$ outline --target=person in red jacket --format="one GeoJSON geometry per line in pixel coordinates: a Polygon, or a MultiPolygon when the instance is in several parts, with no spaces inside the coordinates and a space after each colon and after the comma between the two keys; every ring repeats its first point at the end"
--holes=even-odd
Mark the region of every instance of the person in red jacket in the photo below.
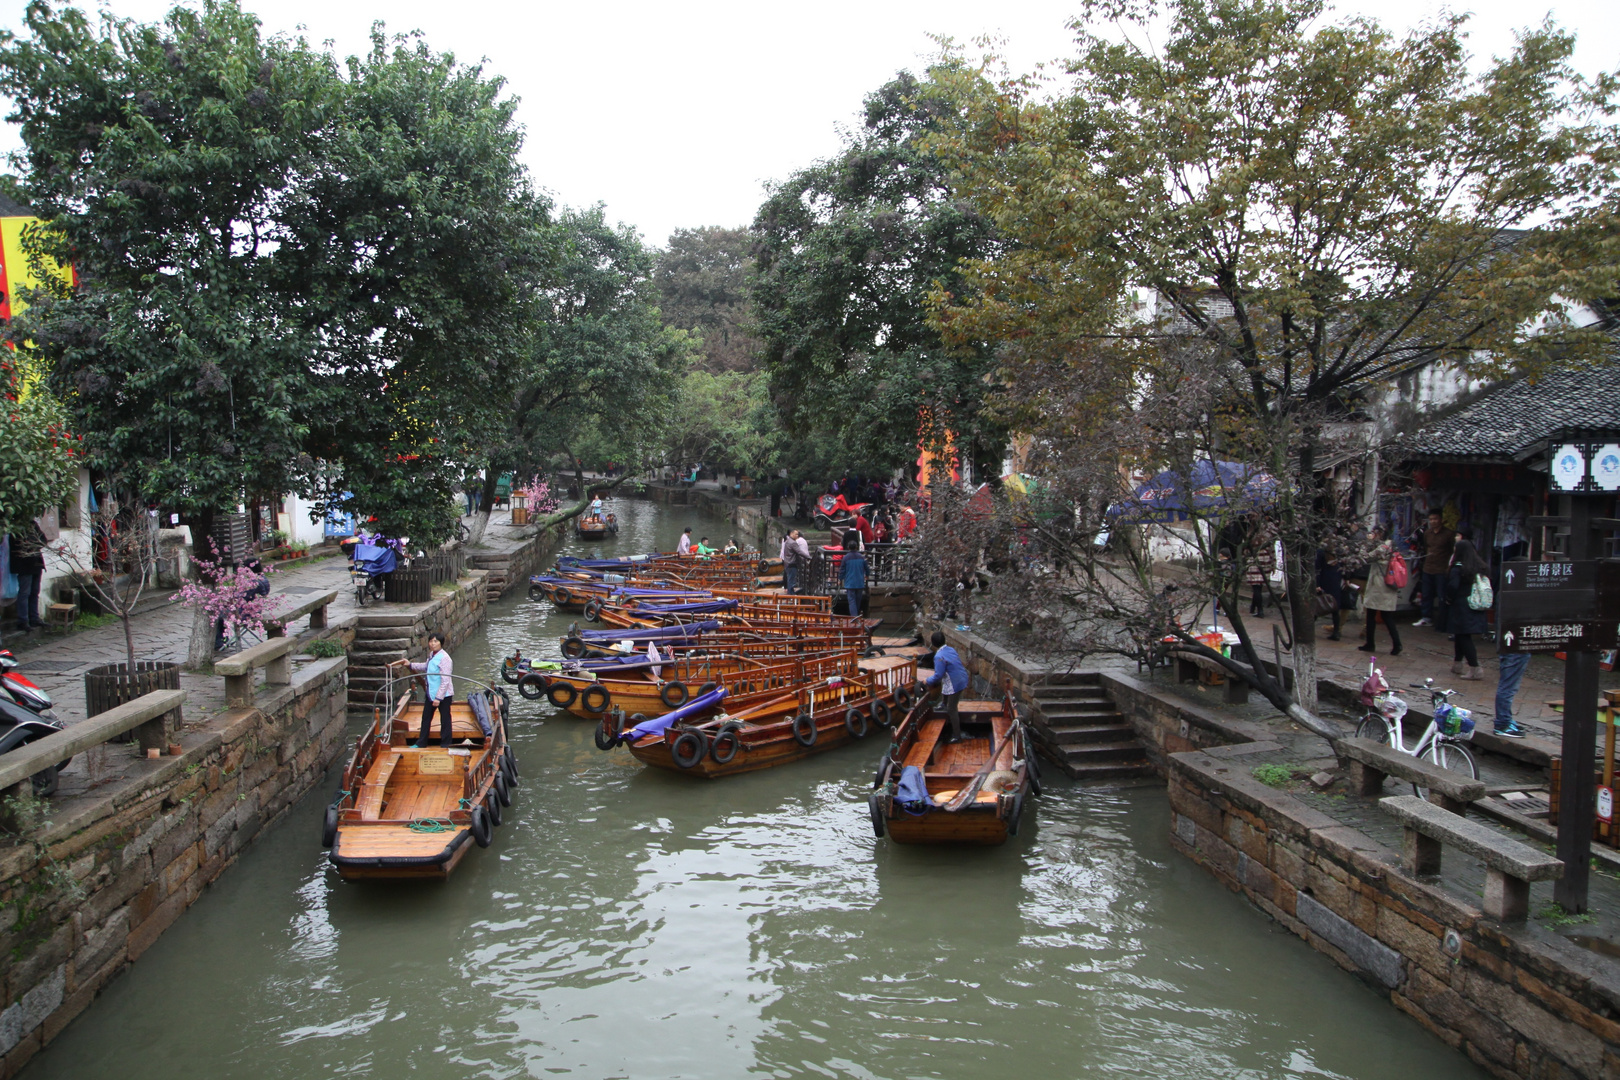
{"type": "Polygon", "coordinates": [[[871,523],[864,514],[858,512],[852,524],[860,536],[863,546],[872,544],[875,539],[875,533],[871,523]]]}

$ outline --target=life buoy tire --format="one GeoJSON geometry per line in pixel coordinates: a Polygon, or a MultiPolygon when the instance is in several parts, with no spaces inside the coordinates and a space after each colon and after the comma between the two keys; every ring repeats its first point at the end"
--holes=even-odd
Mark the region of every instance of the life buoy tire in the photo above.
{"type": "Polygon", "coordinates": [[[546,594],[544,587],[538,584],[531,584],[528,590],[528,599],[531,601],[539,601],[544,599],[546,594]]]}
{"type": "Polygon", "coordinates": [[[483,806],[492,826],[498,827],[503,824],[503,815],[501,801],[492,790],[485,797],[483,806]]]}
{"type": "Polygon", "coordinates": [[[680,734],[675,740],[671,748],[672,759],[677,766],[683,769],[690,769],[699,763],[709,750],[706,741],[700,733],[693,731],[687,731],[680,734]]]}
{"type": "Polygon", "coordinates": [[[335,842],[339,823],[340,811],[334,803],[326,808],[322,831],[322,847],[331,848],[335,842]]]}
{"type": "Polygon", "coordinates": [[[586,646],[582,639],[575,637],[571,637],[564,640],[561,650],[564,657],[570,659],[578,659],[584,656],[586,652],[586,646]]]}
{"type": "Polygon", "coordinates": [[[571,707],[578,696],[578,691],[572,684],[561,681],[550,683],[546,690],[547,700],[555,707],[565,709],[571,707]]]}
{"type": "Polygon", "coordinates": [[[552,597],[552,602],[558,607],[564,607],[573,601],[573,595],[566,587],[558,586],[553,590],[552,597]]]}
{"type": "Polygon", "coordinates": [[[800,714],[792,720],[792,731],[794,739],[806,748],[814,746],[817,740],[818,732],[814,719],[809,714],[800,714]]]}
{"type": "Polygon", "coordinates": [[[519,784],[515,761],[509,746],[503,749],[500,759],[500,770],[505,778],[508,789],[515,789],[519,784]]]}
{"type": "Polygon", "coordinates": [[[857,707],[852,706],[846,710],[844,718],[844,725],[849,733],[857,739],[865,737],[868,730],[868,719],[865,713],[857,707]]]}
{"type": "Polygon", "coordinates": [[[504,770],[497,769],[493,789],[501,806],[511,806],[510,792],[504,770]]]}
{"type": "Polygon", "coordinates": [[[874,722],[880,727],[886,729],[892,727],[893,721],[893,714],[889,704],[879,698],[873,700],[871,707],[871,715],[874,722]]]}
{"type": "Polygon", "coordinates": [[[890,767],[892,760],[887,751],[881,759],[877,770],[874,775],[873,782],[874,788],[883,783],[884,776],[890,767]]]}
{"type": "Polygon", "coordinates": [[[579,696],[580,703],[587,712],[596,713],[605,712],[611,704],[611,696],[607,688],[598,683],[594,683],[584,689],[579,696]]]}
{"type": "Polygon", "coordinates": [[[724,765],[734,759],[741,746],[741,742],[736,730],[732,728],[725,728],[717,734],[710,746],[710,755],[717,764],[724,765]]]}
{"type": "Polygon", "coordinates": [[[687,702],[690,697],[690,692],[684,683],[673,681],[664,684],[659,693],[661,701],[670,708],[677,708],[687,702]]]}
{"type": "Polygon", "coordinates": [[[543,676],[533,672],[523,675],[517,684],[519,694],[527,700],[539,700],[549,696],[547,684],[543,676]]]}
{"type": "Polygon", "coordinates": [[[881,838],[885,835],[886,827],[885,816],[880,802],[879,793],[875,791],[869,794],[869,813],[875,838],[881,838]]]}
{"type": "Polygon", "coordinates": [[[718,688],[718,683],[711,680],[702,685],[695,696],[702,697],[718,688]]]}
{"type": "Polygon", "coordinates": [[[599,622],[603,605],[600,599],[594,598],[586,603],[583,613],[587,620],[595,622],[599,622]]]}
{"type": "Polygon", "coordinates": [[[894,698],[897,705],[902,709],[908,709],[912,703],[913,697],[909,689],[903,685],[895,689],[894,694],[894,698]]]}
{"type": "Polygon", "coordinates": [[[487,813],[482,806],[472,808],[470,825],[473,838],[479,847],[485,848],[489,847],[493,836],[492,828],[487,813]]]}

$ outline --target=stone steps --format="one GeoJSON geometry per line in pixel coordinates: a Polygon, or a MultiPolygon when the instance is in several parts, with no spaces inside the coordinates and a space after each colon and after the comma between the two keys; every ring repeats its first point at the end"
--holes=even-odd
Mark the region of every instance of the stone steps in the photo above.
{"type": "Polygon", "coordinates": [[[1040,752],[1073,779],[1100,780],[1152,775],[1153,769],[1143,745],[1136,739],[1133,728],[1108,696],[1095,673],[1075,673],[1048,677],[1047,681],[1035,688],[1032,727],[1040,752]]]}
{"type": "Polygon", "coordinates": [[[1128,741],[1134,738],[1134,729],[1120,718],[1120,722],[1111,724],[1095,724],[1073,725],[1052,724],[1045,727],[1049,742],[1059,745],[1086,743],[1106,743],[1128,741]]]}

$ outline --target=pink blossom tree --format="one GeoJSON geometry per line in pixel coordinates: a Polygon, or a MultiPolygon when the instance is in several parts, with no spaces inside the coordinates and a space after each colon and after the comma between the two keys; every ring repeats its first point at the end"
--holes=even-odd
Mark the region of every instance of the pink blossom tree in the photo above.
{"type": "Polygon", "coordinates": [[[268,574],[274,572],[268,567],[259,573],[245,566],[228,566],[211,537],[209,543],[213,559],[194,554],[192,560],[196,568],[196,576],[185,581],[174,599],[181,604],[201,612],[209,629],[205,644],[200,646],[195,633],[190,658],[195,667],[212,658],[214,639],[213,629],[222,623],[234,632],[249,625],[260,625],[280,604],[280,598],[267,595],[268,574]]]}

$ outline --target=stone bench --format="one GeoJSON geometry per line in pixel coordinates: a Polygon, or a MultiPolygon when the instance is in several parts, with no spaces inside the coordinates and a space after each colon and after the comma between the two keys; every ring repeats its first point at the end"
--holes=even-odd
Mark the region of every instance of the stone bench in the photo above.
{"type": "Polygon", "coordinates": [[[1380,742],[1364,738],[1341,739],[1336,746],[1338,756],[1351,762],[1351,782],[1357,793],[1363,796],[1380,795],[1385,777],[1391,775],[1429,790],[1430,800],[1451,814],[1462,815],[1469,804],[1483,798],[1487,788],[1483,782],[1398,751],[1380,742]]]}
{"type": "Polygon", "coordinates": [[[334,590],[307,600],[295,607],[285,611],[279,611],[262,622],[268,637],[280,637],[285,636],[287,624],[303,616],[309,615],[309,629],[324,629],[328,625],[327,606],[336,601],[338,593],[334,590]]]}
{"type": "MultiPolygon", "coordinates": [[[[1251,686],[1249,682],[1232,674],[1230,670],[1212,658],[1178,648],[1171,648],[1166,652],[1175,663],[1178,683],[1196,682],[1199,669],[1224,675],[1224,701],[1230,704],[1248,704],[1251,686]]],[[[1242,671],[1249,671],[1249,666],[1240,662],[1235,662],[1242,671]]]]}
{"type": "Polygon", "coordinates": [[[1399,820],[1404,828],[1403,862],[1408,872],[1420,875],[1439,874],[1443,846],[1451,846],[1483,861],[1487,867],[1483,909],[1490,916],[1504,922],[1522,922],[1528,914],[1530,882],[1556,879],[1563,875],[1563,862],[1516,840],[1501,835],[1482,824],[1464,818],[1412,796],[1397,796],[1380,799],[1381,808],[1399,820]]]}
{"type": "Polygon", "coordinates": [[[225,677],[227,707],[240,708],[251,706],[254,694],[254,670],[264,668],[266,685],[286,685],[291,683],[291,664],[290,655],[296,644],[295,639],[282,636],[273,638],[213,664],[215,673],[225,677]]]}
{"type": "Polygon", "coordinates": [[[170,713],[178,720],[180,708],[188,695],[183,690],[160,690],[151,692],[0,756],[0,792],[4,792],[49,767],[136,728],[141,749],[161,748],[168,742],[170,713]]]}

